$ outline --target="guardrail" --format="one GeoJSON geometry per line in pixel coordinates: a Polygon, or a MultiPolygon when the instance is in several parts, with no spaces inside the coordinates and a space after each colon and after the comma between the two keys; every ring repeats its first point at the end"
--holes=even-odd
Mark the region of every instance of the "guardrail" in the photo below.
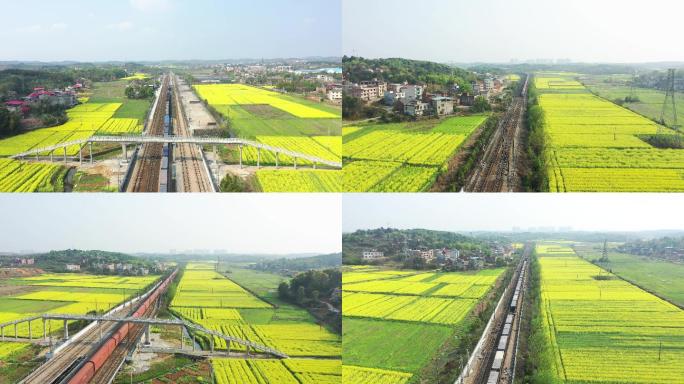
{"type": "Polygon", "coordinates": [[[71,141],[34,149],[16,154],[11,156],[12,159],[22,158],[43,153],[51,153],[58,149],[76,145],[81,147],[86,144],[93,143],[119,143],[124,145],[129,144],[162,143],[185,144],[210,145],[232,145],[253,147],[259,150],[266,150],[278,154],[283,154],[295,159],[295,165],[297,159],[303,159],[311,162],[314,164],[323,164],[335,168],[342,168],[342,163],[328,160],[278,147],[268,145],[254,141],[240,138],[195,137],[171,136],[153,136],[149,135],[135,136],[123,136],[91,136],[90,138],[71,141]]]}

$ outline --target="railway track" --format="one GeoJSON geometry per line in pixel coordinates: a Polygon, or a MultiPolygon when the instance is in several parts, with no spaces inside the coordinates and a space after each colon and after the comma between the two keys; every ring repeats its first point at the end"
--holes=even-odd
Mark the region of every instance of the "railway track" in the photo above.
{"type": "Polygon", "coordinates": [[[529,76],[525,80],[521,93],[513,99],[510,106],[504,114],[486,147],[482,160],[481,166],[475,169],[465,186],[465,190],[469,192],[512,192],[519,191],[520,187],[519,178],[517,170],[518,166],[519,143],[522,130],[521,128],[527,105],[527,86],[529,76]]]}
{"type": "MultiPolygon", "coordinates": [[[[63,349],[52,358],[44,363],[40,368],[32,372],[19,383],[24,384],[37,384],[60,383],[73,368],[80,363],[84,356],[88,356],[96,350],[101,340],[106,338],[117,328],[117,323],[111,322],[101,322],[89,332],[81,336],[78,340],[74,341],[63,349]]],[[[131,307],[124,307],[117,311],[112,313],[112,316],[126,316],[130,311],[131,307]]]]}
{"type": "MultiPolygon", "coordinates": [[[[182,192],[213,192],[213,187],[206,172],[200,148],[196,145],[192,144],[178,144],[176,147],[178,151],[177,159],[180,166],[180,176],[181,182],[177,187],[177,191],[182,192]]],[[[192,136],[182,103],[177,78],[173,75],[172,79],[174,110],[175,114],[174,118],[176,131],[176,135],[187,137],[192,136]]]]}
{"type": "MultiPolygon", "coordinates": [[[[132,324],[128,323],[123,326],[129,326],[129,331],[125,339],[117,347],[103,366],[96,372],[95,376],[91,379],[91,383],[111,383],[119,371],[129,353],[134,349],[141,338],[145,330],[145,325],[141,324],[132,324]]],[[[156,313],[156,306],[150,306],[145,312],[144,317],[154,317],[156,313]]]]}
{"type": "Polygon", "coordinates": [[[487,337],[487,341],[484,345],[482,356],[482,361],[471,383],[476,384],[509,384],[513,382],[518,349],[518,339],[522,316],[524,294],[527,286],[529,271],[529,262],[530,246],[526,245],[523,257],[514,277],[511,282],[514,286],[509,290],[504,298],[507,305],[502,308],[502,312],[497,314],[495,326],[487,337]]]}
{"type": "MultiPolygon", "coordinates": [[[[134,168],[127,191],[130,192],[158,192],[159,190],[161,165],[163,152],[163,144],[157,143],[148,143],[141,146],[134,168]]],[[[162,84],[151,124],[146,134],[160,136],[164,134],[164,118],[168,101],[169,76],[165,75],[162,80],[162,84]]]]}

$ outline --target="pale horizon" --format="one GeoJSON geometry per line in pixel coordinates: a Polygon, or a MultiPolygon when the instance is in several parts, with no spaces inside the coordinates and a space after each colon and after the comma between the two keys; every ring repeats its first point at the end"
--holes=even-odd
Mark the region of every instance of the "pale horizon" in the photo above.
{"type": "Polygon", "coordinates": [[[406,0],[397,0],[390,6],[383,0],[344,0],[342,8],[343,54],[373,58],[399,57],[440,62],[471,63],[509,63],[513,58],[521,61],[540,59],[567,59],[581,63],[607,63],[616,64],[684,61],[684,50],[677,48],[681,32],[681,16],[684,11],[684,3],[665,0],[652,0],[647,3],[640,0],[577,0],[570,2],[535,0],[520,0],[516,1],[496,0],[471,1],[461,0],[425,0],[418,6],[406,0]],[[369,22],[368,14],[386,21],[378,23],[369,22]]]}
{"type": "Polygon", "coordinates": [[[95,194],[1,194],[0,203],[4,210],[0,228],[3,237],[0,252],[44,251],[69,249],[100,250],[128,253],[166,253],[170,250],[217,249],[236,254],[297,254],[306,253],[327,254],[341,252],[341,200],[332,194],[166,194],[99,195],[95,194]]]}

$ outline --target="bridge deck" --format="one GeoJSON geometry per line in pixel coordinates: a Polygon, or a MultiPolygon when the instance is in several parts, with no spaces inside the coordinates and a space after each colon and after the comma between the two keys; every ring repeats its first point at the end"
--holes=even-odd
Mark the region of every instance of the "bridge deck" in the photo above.
{"type": "Polygon", "coordinates": [[[132,136],[91,136],[90,138],[71,141],[34,149],[16,154],[11,156],[11,158],[22,158],[40,154],[53,152],[59,149],[77,145],[81,147],[89,143],[108,143],[131,144],[160,143],[186,144],[209,145],[230,145],[247,146],[280,154],[283,154],[293,158],[306,160],[316,164],[323,164],[335,168],[342,168],[341,162],[332,161],[278,147],[268,145],[254,141],[240,138],[198,137],[172,136],[154,136],[150,135],[132,136]]]}

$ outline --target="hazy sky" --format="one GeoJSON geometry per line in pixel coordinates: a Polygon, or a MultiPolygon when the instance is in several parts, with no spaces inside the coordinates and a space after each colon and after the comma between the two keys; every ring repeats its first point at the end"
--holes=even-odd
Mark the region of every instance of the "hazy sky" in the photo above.
{"type": "Polygon", "coordinates": [[[565,58],[587,62],[643,62],[684,60],[684,50],[681,46],[683,27],[684,2],[673,0],[425,0],[419,2],[408,0],[393,0],[390,7],[386,0],[343,0],[343,50],[345,54],[372,57],[400,57],[438,61],[472,62],[476,61],[507,62],[511,59],[565,58]]]}
{"type": "Polygon", "coordinates": [[[0,60],[31,60],[48,61],[71,60],[83,61],[193,59],[269,58],[315,56],[339,56],[341,51],[341,0],[109,0],[33,0],[28,2],[1,0],[2,20],[0,31],[3,38],[0,60]]]}
{"type": "Polygon", "coordinates": [[[345,232],[382,227],[407,228],[419,228],[455,231],[501,230],[508,231],[515,227],[525,229],[531,227],[554,227],[569,226],[576,230],[604,230],[617,231],[671,229],[684,229],[684,194],[593,194],[519,194],[345,194],[343,198],[343,222],[342,227],[345,232]]]}
{"type": "Polygon", "coordinates": [[[134,252],[147,252],[192,249],[222,249],[232,253],[290,253],[313,252],[328,253],[339,252],[341,248],[341,202],[338,194],[199,194],[187,195],[165,194],[104,195],[100,194],[0,194],[0,237],[0,251],[43,250],[74,248],[134,252]]]}

